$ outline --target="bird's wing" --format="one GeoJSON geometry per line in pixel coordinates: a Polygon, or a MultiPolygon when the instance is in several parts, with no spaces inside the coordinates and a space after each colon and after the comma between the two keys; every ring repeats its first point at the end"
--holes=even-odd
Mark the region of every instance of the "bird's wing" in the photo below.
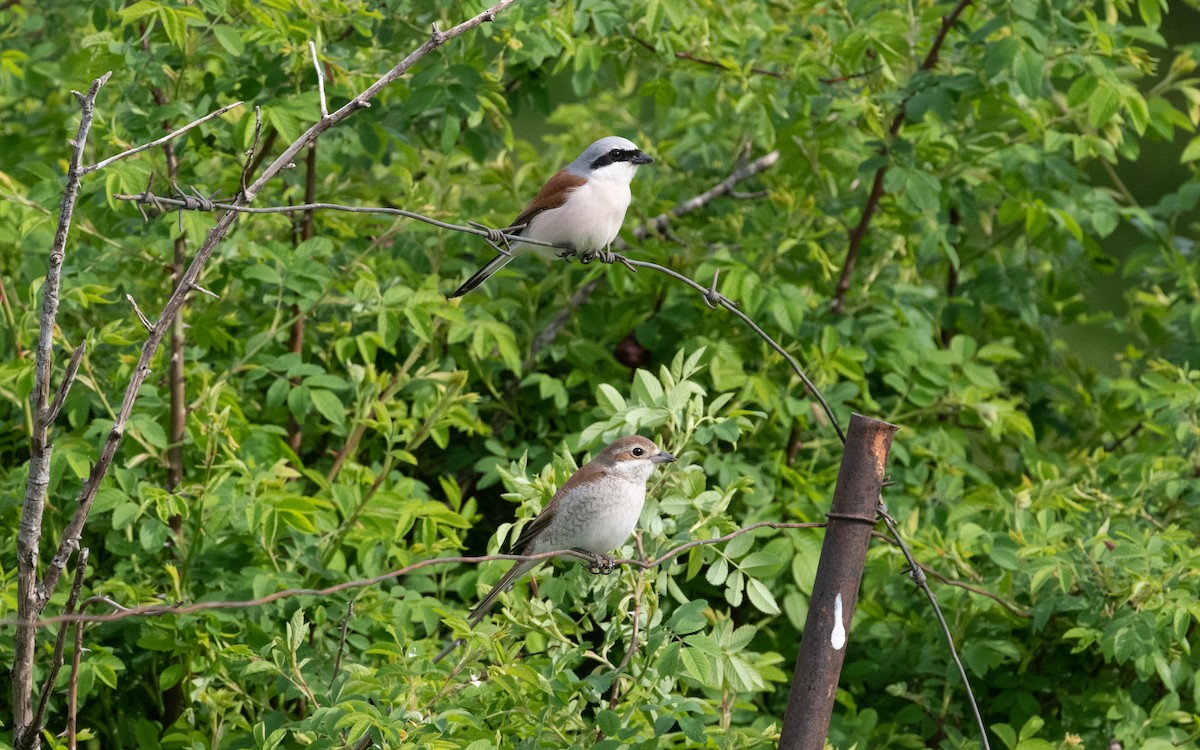
{"type": "Polygon", "coordinates": [[[562,497],[601,478],[604,472],[597,464],[589,462],[575,472],[557,490],[551,500],[538,516],[523,528],[522,532],[512,547],[513,553],[524,554],[531,554],[529,547],[552,521],[561,503],[562,497]]]}
{"type": "MultiPolygon", "coordinates": [[[[560,207],[565,203],[569,193],[587,182],[584,178],[562,170],[553,175],[534,198],[514,220],[510,226],[515,226],[528,223],[537,215],[543,211],[560,207]]],[[[524,230],[516,230],[518,235],[524,230]]]]}
{"type": "Polygon", "coordinates": [[[533,542],[552,520],[557,509],[557,502],[561,489],[551,501],[533,520],[524,526],[520,535],[510,548],[512,554],[527,554],[533,542]]]}
{"type": "MultiPolygon", "coordinates": [[[[510,226],[528,225],[531,220],[543,211],[560,207],[566,202],[568,194],[587,182],[584,178],[565,171],[558,171],[543,187],[535,197],[516,218],[510,226]]],[[[515,249],[513,253],[500,253],[459,287],[449,298],[460,297],[473,290],[512,260],[515,256],[515,249]]],[[[514,230],[513,234],[520,235],[529,227],[525,226],[520,229],[514,230]]]]}

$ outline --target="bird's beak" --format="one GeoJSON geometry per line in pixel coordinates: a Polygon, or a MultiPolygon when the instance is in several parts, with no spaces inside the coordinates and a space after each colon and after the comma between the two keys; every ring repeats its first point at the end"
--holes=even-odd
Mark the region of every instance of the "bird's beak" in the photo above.
{"type": "Polygon", "coordinates": [[[651,463],[667,463],[676,461],[675,456],[665,451],[664,452],[660,452],[650,457],[651,463]]]}
{"type": "MultiPolygon", "coordinates": [[[[639,165],[648,164],[653,162],[655,160],[640,150],[630,159],[630,164],[639,165]]],[[[670,455],[669,453],[664,455],[670,455]]]]}

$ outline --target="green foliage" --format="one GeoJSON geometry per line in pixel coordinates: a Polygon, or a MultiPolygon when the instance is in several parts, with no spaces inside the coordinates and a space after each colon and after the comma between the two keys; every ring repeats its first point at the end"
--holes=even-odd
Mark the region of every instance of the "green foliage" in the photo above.
{"type": "MultiPolygon", "coordinates": [[[[726,178],[741,154],[781,153],[777,165],[736,189],[762,197],[716,199],[630,251],[705,283],[720,269],[720,289],[803,363],[844,424],[853,410],[899,423],[885,499],[920,560],[960,586],[934,583],[997,748],[1186,746],[1196,741],[1200,665],[1189,644],[1200,619],[1196,507],[1200,500],[1200,266],[1196,254],[1200,105],[1195,8],[1152,0],[971,5],[945,34],[935,66],[922,69],[949,5],[574,0],[513,5],[488,24],[440,48],[314,147],[316,200],[400,207],[449,221],[505,226],[547,177],[595,137],[617,131],[656,156],[637,178],[628,225],[656,216],[726,178]],[[885,193],[865,237],[841,314],[829,311],[848,242],[878,173],[885,193]]],[[[443,296],[489,252],[477,239],[376,215],[318,212],[308,238],[297,215],[243,216],[200,279],[220,300],[194,293],[184,311],[186,412],[181,483],[171,488],[169,351],[160,351],[83,535],[92,557],[84,590],[126,604],[239,601],[370,578],[431,558],[501,551],[586,456],[620,434],[650,434],[681,460],[653,478],[639,538],[617,552],[651,557],[761,521],[822,521],[837,475],[841,445],[789,367],[753,333],[665,275],[524,259],[459,302],[443,296]],[[587,279],[600,284],[548,343],[540,340],[587,279]]],[[[776,744],[821,542],[818,532],[758,530],[651,567],[595,578],[573,563],[549,565],[472,631],[463,618],[505,564],[430,566],[365,587],[88,627],[78,680],[80,741],[92,747],[339,748],[369,730],[391,747],[768,747],[776,744]],[[454,634],[467,643],[438,666],[430,658],[454,634]]],[[[484,9],[483,2],[105,2],[12,5],[0,20],[0,237],[0,351],[0,547],[14,551],[28,458],[33,361],[44,278],[80,90],[111,68],[86,153],[92,162],[154,138],[234,99],[247,104],[174,141],[180,187],[218,196],[235,192],[261,107],[263,152],[271,159],[320,115],[308,41],[319,48],[330,108],[340,107],[428,37],[484,9]]],[[[170,293],[174,238],[184,236],[189,257],[213,222],[208,214],[142,216],[112,196],[170,184],[164,152],[155,148],[84,179],[64,268],[54,385],[73,346],[89,349],[55,430],[43,556],[56,541],[113,419],[145,334],[125,295],[153,317],[170,293]]],[[[975,727],[944,642],[894,548],[873,544],[828,740],[834,747],[978,747],[975,727]]],[[[260,206],[303,203],[308,165],[303,157],[258,196],[260,206]]],[[[15,616],[15,555],[0,556],[0,619],[15,616]]],[[[52,696],[44,745],[65,746],[66,700],[52,696]]],[[[54,631],[39,638],[38,680],[47,672],[54,631]]],[[[46,613],[64,606],[64,583],[46,613]]]]}

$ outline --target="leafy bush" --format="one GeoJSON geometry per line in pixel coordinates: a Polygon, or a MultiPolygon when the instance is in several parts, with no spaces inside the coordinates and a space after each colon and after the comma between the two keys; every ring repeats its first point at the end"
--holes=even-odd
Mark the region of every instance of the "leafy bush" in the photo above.
{"type": "MultiPolygon", "coordinates": [[[[854,410],[899,424],[885,499],[918,558],[945,580],[934,585],[997,747],[1180,746],[1196,739],[1197,504],[1200,500],[1200,292],[1196,254],[1200,102],[1190,5],[1062,2],[972,6],[943,28],[952,6],[596,0],[517,5],[437,50],[313,147],[258,196],[257,206],[319,201],[402,208],[445,221],[505,226],[545,179],[599,134],[627,134],[658,160],[638,174],[627,228],[654,218],[724,180],[741,160],[779,150],[775,165],[632,245],[629,253],[718,288],[804,364],[843,423],[854,410]],[[848,247],[878,182],[847,289],[837,290],[848,247]]],[[[206,268],[182,315],[182,380],[171,374],[169,344],[158,353],[82,537],[91,554],[83,591],[126,606],[183,603],[195,611],[88,625],[77,678],[79,740],[92,747],[341,747],[370,730],[390,747],[763,747],[776,744],[820,545],[820,532],[759,530],[649,567],[595,578],[573,563],[546,566],[472,632],[463,618],[505,565],[434,565],[387,575],[431,558],[496,552],[588,455],[619,434],[652,435],[681,459],[654,477],[639,537],[618,552],[651,557],[761,521],[823,521],[841,457],[834,430],[781,358],[746,327],[661,273],[523,259],[462,301],[443,296],[490,251],[476,238],[389,216],[324,212],[242,217],[206,268]],[[454,634],[467,639],[452,659],[433,665],[430,657],[454,634]],[[308,590],[250,607],[224,607],[292,589],[308,590]],[[184,419],[181,444],[172,443],[172,413],[184,419]]],[[[174,140],[175,183],[206,196],[236,192],[250,147],[272,159],[320,116],[308,41],[317,43],[330,109],[341,106],[428,37],[484,10],[482,3],[274,2],[11,4],[2,20],[0,266],[5,327],[0,332],[0,536],[15,551],[35,417],[30,402],[42,290],[78,102],[69,94],[109,69],[86,154],[97,162],[239,98],[247,104],[174,140]]],[[[126,294],[154,319],[171,292],[176,238],[189,259],[214,221],[203,212],[140,211],[114,195],[168,190],[172,168],[159,147],[85,177],[65,258],[54,387],[73,347],[88,344],[77,381],[56,424],[42,552],[48,559],[117,412],[145,333],[126,294]]],[[[945,644],[892,546],[872,545],[828,740],[835,747],[975,747],[979,738],[945,644]]],[[[42,743],[63,746],[69,667],[59,674],[42,743]]],[[[17,597],[14,555],[3,556],[0,613],[11,633],[17,597]]],[[[54,628],[39,631],[36,682],[48,676],[54,628]]],[[[61,612],[69,585],[59,584],[45,614],[61,612]]]]}

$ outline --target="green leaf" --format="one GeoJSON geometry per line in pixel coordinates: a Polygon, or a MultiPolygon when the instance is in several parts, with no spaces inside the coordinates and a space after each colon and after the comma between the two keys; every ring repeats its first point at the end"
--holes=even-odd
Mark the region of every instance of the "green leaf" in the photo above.
{"type": "Polygon", "coordinates": [[[182,14],[174,8],[160,7],[158,16],[171,44],[177,48],[182,49],[186,43],[186,23],[182,14]]]}
{"type": "Polygon", "coordinates": [[[1124,103],[1131,122],[1136,132],[1140,135],[1144,134],[1149,124],[1150,114],[1147,103],[1140,92],[1130,89],[1125,92],[1125,99],[1124,103]]]}
{"type": "Polygon", "coordinates": [[[111,523],[113,528],[117,530],[123,530],[131,526],[142,514],[142,509],[139,505],[132,503],[122,503],[113,510],[111,523]]]}
{"type": "Polygon", "coordinates": [[[597,388],[596,395],[597,405],[609,415],[614,415],[625,411],[627,407],[624,399],[620,393],[612,386],[607,383],[601,383],[597,388]]]}
{"type": "Polygon", "coordinates": [[[1086,74],[1076,79],[1069,88],[1067,96],[1067,102],[1069,106],[1076,107],[1089,101],[1099,86],[1099,81],[1095,75],[1086,74]]]}
{"type": "Polygon", "coordinates": [[[751,553],[740,561],[739,566],[746,574],[754,578],[763,579],[771,578],[778,574],[785,566],[785,561],[778,556],[769,552],[761,551],[751,553]]]}
{"type": "Polygon", "coordinates": [[[632,386],[631,395],[636,403],[651,405],[657,405],[664,397],[664,390],[657,378],[647,371],[639,369],[635,372],[632,386]]]}
{"type": "Polygon", "coordinates": [[[597,725],[604,734],[611,737],[617,735],[621,728],[621,723],[620,719],[616,713],[610,709],[602,709],[596,713],[596,721],[597,725]]]}
{"type": "Polygon", "coordinates": [[[1025,46],[1016,54],[1013,60],[1013,76],[1022,92],[1031,99],[1038,98],[1041,94],[1044,58],[1041,53],[1031,47],[1025,46]]]}
{"type": "Polygon", "coordinates": [[[709,658],[701,651],[694,648],[682,647],[679,653],[685,672],[703,685],[710,686],[711,668],[709,658]]]}
{"type": "Polygon", "coordinates": [[[1090,99],[1088,109],[1089,124],[1094,128],[1098,129],[1106,125],[1121,106],[1121,97],[1117,88],[1106,83],[1102,83],[1090,99]]]}
{"type": "Polygon", "coordinates": [[[1009,725],[1003,724],[994,724],[989,727],[1003,743],[1006,747],[1011,749],[1016,747],[1017,742],[1017,733],[1009,725]]]}
{"type": "Polygon", "coordinates": [[[171,664],[161,672],[159,679],[159,690],[165,690],[179,683],[184,674],[184,667],[180,664],[171,664]]]}
{"type": "Polygon", "coordinates": [[[312,389],[309,394],[312,404],[320,414],[335,425],[342,426],[345,420],[345,408],[340,399],[330,391],[322,389],[312,389]]]}
{"type": "Polygon", "coordinates": [[[165,450],[168,445],[167,435],[160,424],[148,417],[137,416],[130,419],[130,428],[139,435],[148,443],[153,446],[160,449],[165,450]]]}
{"type": "Polygon", "coordinates": [[[1138,7],[1139,13],[1145,25],[1152,29],[1156,29],[1161,25],[1162,17],[1162,10],[1166,9],[1165,0],[1138,0],[1138,7]]]}
{"type": "Polygon", "coordinates": [[[708,622],[703,613],[709,606],[709,602],[702,599],[690,601],[676,609],[666,623],[666,627],[676,634],[682,635],[697,632],[704,628],[708,622]]]}
{"type": "Polygon", "coordinates": [[[1193,161],[1200,160],[1200,136],[1192,138],[1184,149],[1180,158],[1180,163],[1188,163],[1193,161]]]}
{"type": "Polygon", "coordinates": [[[218,25],[213,28],[214,37],[223,49],[231,55],[235,57],[239,57],[244,54],[245,49],[241,35],[233,28],[221,25],[218,25]]]}
{"type": "Polygon", "coordinates": [[[159,3],[148,0],[139,0],[139,1],[118,11],[118,14],[122,21],[122,25],[127,25],[133,21],[158,12],[161,7],[159,3]]]}
{"type": "Polygon", "coordinates": [[[771,591],[760,581],[754,578],[748,578],[746,581],[746,592],[753,606],[760,611],[769,615],[773,615],[780,614],[780,609],[771,591]]]}

